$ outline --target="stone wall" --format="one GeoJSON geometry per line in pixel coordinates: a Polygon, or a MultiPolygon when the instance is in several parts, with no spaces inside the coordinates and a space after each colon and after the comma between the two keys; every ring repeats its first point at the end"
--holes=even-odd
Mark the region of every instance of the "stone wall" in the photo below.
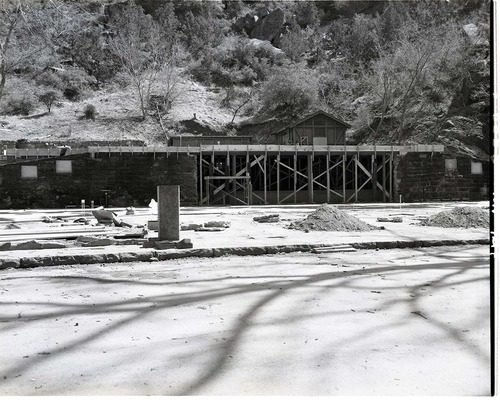
{"type": "Polygon", "coordinates": [[[489,199],[489,171],[490,165],[486,162],[482,162],[482,174],[471,174],[471,159],[464,157],[459,157],[437,153],[409,153],[404,156],[396,158],[395,165],[395,200],[398,201],[401,194],[403,202],[410,202],[440,200],[468,200],[473,201],[489,199]],[[456,169],[446,169],[446,159],[456,159],[456,169]]]}
{"type": "Polygon", "coordinates": [[[197,165],[195,156],[177,155],[135,155],[109,156],[105,154],[100,154],[93,157],[89,155],[61,158],[57,160],[71,160],[72,173],[56,173],[56,159],[18,161],[0,167],[0,208],[61,208],[69,205],[80,206],[81,200],[85,199],[88,206],[92,199],[96,205],[104,205],[106,200],[104,190],[109,190],[107,201],[109,206],[133,206],[142,207],[147,206],[152,198],[156,199],[156,186],[161,184],[170,185],[180,185],[181,205],[197,205],[197,165]],[[21,178],[21,166],[37,166],[37,178],[21,178]]]}

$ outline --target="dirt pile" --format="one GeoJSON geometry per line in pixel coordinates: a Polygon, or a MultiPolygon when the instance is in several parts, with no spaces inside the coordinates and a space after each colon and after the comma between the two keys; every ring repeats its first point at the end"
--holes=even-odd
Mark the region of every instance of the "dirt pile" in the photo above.
{"type": "Polygon", "coordinates": [[[451,210],[443,211],[433,215],[421,222],[422,226],[432,226],[450,228],[469,228],[482,227],[489,228],[489,214],[488,210],[476,207],[456,207],[451,210]]]}
{"type": "Polygon", "coordinates": [[[335,207],[323,204],[312,213],[308,215],[305,219],[292,222],[288,228],[293,229],[308,231],[310,230],[319,231],[366,231],[379,229],[378,227],[371,225],[351,216],[335,207]]]}

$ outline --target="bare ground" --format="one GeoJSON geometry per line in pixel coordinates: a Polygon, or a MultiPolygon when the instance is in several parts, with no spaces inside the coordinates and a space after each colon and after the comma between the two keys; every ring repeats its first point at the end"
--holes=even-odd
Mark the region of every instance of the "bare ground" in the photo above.
{"type": "Polygon", "coordinates": [[[77,266],[3,271],[0,282],[0,372],[0,393],[7,395],[233,395],[488,395],[490,374],[489,327],[489,259],[486,245],[406,250],[367,251],[320,255],[306,254],[178,260],[165,262],[77,266]]]}

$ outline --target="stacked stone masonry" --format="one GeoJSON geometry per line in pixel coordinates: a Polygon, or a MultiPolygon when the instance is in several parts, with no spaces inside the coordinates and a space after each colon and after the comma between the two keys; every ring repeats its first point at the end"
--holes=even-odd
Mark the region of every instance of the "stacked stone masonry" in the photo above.
{"type": "Polygon", "coordinates": [[[58,160],[71,160],[71,173],[56,173],[56,159],[30,160],[0,166],[0,208],[61,208],[72,205],[79,208],[84,199],[88,207],[93,200],[95,205],[105,205],[106,201],[109,206],[147,206],[151,199],[156,199],[156,190],[158,185],[180,185],[181,205],[195,205],[197,201],[197,169],[195,157],[184,155],[143,155],[109,156],[106,154],[90,155],[62,158],[58,160]],[[21,178],[21,166],[37,166],[37,178],[21,178]]]}
{"type": "Polygon", "coordinates": [[[401,195],[404,202],[409,202],[439,200],[451,200],[474,201],[487,199],[489,191],[489,164],[482,162],[482,174],[472,174],[471,169],[471,158],[451,156],[445,154],[417,153],[409,153],[399,159],[396,168],[396,178],[397,192],[401,195]],[[446,169],[446,159],[456,160],[456,169],[446,169]]]}

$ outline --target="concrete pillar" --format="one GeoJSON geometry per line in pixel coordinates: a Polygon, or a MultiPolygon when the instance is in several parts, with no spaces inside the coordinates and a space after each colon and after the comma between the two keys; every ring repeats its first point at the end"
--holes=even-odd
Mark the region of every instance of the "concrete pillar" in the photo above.
{"type": "Polygon", "coordinates": [[[180,187],[176,185],[169,186],[165,185],[157,186],[158,210],[158,234],[159,240],[180,240],[180,221],[179,217],[180,213],[180,187]]]}

